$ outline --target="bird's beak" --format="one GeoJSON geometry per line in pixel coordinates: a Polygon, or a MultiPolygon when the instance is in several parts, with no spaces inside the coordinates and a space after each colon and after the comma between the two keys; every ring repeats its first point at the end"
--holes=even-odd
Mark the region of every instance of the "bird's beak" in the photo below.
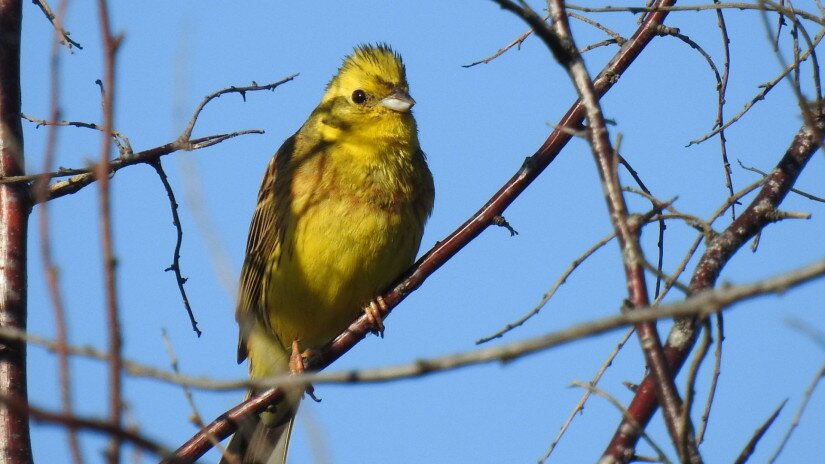
{"type": "Polygon", "coordinates": [[[400,90],[394,92],[381,100],[381,105],[388,109],[398,112],[408,112],[415,103],[415,100],[405,92],[400,90]]]}

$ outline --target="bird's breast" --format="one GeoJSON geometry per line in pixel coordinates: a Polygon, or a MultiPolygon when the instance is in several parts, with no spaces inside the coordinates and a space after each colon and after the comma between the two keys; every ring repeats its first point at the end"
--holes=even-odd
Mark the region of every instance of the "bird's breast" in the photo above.
{"type": "Polygon", "coordinates": [[[266,295],[272,326],[284,344],[297,337],[304,348],[319,347],[339,332],[358,315],[362,307],[383,290],[413,262],[420,243],[423,225],[414,206],[413,186],[392,172],[393,167],[364,167],[354,170],[352,165],[341,165],[328,158],[322,169],[306,169],[295,173],[292,192],[293,196],[279,262],[269,276],[266,295]]]}

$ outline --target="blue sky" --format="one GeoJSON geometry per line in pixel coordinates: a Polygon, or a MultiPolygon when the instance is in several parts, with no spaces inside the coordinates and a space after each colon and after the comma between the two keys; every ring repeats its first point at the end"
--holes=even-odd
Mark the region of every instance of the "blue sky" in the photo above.
{"type": "MultiPolygon", "coordinates": [[[[281,142],[303,124],[345,55],[358,43],[386,41],[405,57],[420,137],[436,182],[436,206],[422,242],[422,253],[467,219],[535,151],[576,96],[570,81],[535,37],[491,63],[467,69],[461,67],[491,54],[526,30],[525,25],[490,2],[246,2],[112,2],[113,29],[126,36],[119,53],[116,126],[138,151],[174,140],[204,95],[231,85],[272,82],[299,71],[300,77],[272,92],[223,96],[208,106],[195,129],[195,136],[255,128],[267,133],[237,138],[199,152],[174,154],[163,161],[178,196],[185,235],[181,261],[191,302],[204,335],[194,337],[169,267],[175,241],[167,197],[152,168],[141,165],[121,171],[112,181],[120,305],[126,358],[163,368],[170,366],[160,332],[167,329],[183,372],[228,380],[246,376],[246,367],[235,363],[234,285],[242,262],[247,230],[264,167],[281,142]]],[[[541,456],[582,393],[569,383],[590,380],[622,334],[614,332],[501,365],[494,364],[416,379],[373,385],[317,387],[322,404],[303,403],[292,447],[292,462],[534,462],[541,456]]],[[[520,235],[491,227],[437,272],[387,319],[386,339],[368,338],[331,368],[344,369],[386,366],[473,349],[475,341],[529,311],[575,258],[612,229],[587,144],[575,139],[549,168],[504,214],[520,235]]],[[[676,207],[704,218],[726,198],[717,139],[686,149],[686,143],[710,130],[715,117],[715,81],[702,57],[675,38],[657,38],[603,101],[613,140],[621,132],[621,150],[658,198],[678,197],[676,207]]],[[[703,452],[708,462],[731,462],[760,424],[785,397],[790,403],[757,449],[754,462],[763,462],[775,450],[823,356],[821,348],[786,323],[792,317],[825,331],[821,280],[788,293],[741,304],[727,314],[722,376],[703,452]]],[[[71,343],[106,347],[96,186],[49,204],[55,254],[69,320],[71,343]]],[[[508,343],[616,313],[626,295],[617,245],[611,242],[573,275],[537,318],[495,343],[508,343]]],[[[724,271],[721,282],[746,283],[823,258],[823,205],[790,195],[782,209],[812,212],[813,219],[785,221],[765,230],[756,254],[743,249],[724,271]]],[[[757,179],[735,162],[770,170],[802,123],[790,87],[783,82],[727,133],[736,189],[757,179]]],[[[61,54],[62,106],[66,120],[99,121],[102,66],[97,14],[90,2],[73,2],[65,25],[85,49],[61,54]]],[[[781,70],[756,12],[727,12],[733,60],[725,114],[733,115],[781,70]]],[[[195,433],[181,388],[145,379],[126,378],[127,415],[147,435],[173,448],[195,433]]],[[[43,119],[47,116],[50,25],[34,5],[24,5],[23,112],[43,119]]],[[[550,462],[595,461],[619,421],[616,409],[594,397],[555,451],[550,462]]],[[[106,366],[98,361],[72,360],[74,398],[78,414],[106,417],[106,366]]],[[[780,462],[803,462],[823,453],[825,394],[816,393],[780,462]]],[[[30,254],[30,331],[52,337],[56,331],[40,264],[37,234],[32,226],[30,254]]],[[[38,406],[59,408],[55,357],[35,346],[30,349],[30,400],[38,406]]],[[[60,131],[56,165],[78,168],[99,157],[99,133],[68,127],[60,131]]],[[[632,396],[621,383],[640,381],[645,363],[633,337],[599,385],[625,402],[632,396]]],[[[713,12],[671,14],[667,22],[700,43],[721,64],[722,50],[713,12]]],[[[65,432],[50,425],[34,424],[32,439],[37,462],[68,462],[65,432]]],[[[665,269],[673,270],[696,233],[676,221],[667,227],[665,269]]],[[[244,393],[195,392],[198,409],[207,422],[238,402],[244,393]]],[[[28,171],[40,172],[46,131],[24,122],[28,171]]],[[[823,197],[824,158],[817,153],[796,186],[823,197]]],[[[627,37],[636,28],[635,16],[626,13],[594,15],[627,37]]],[[[86,461],[101,462],[105,439],[83,434],[86,461]]],[[[587,65],[595,74],[616,50],[615,46],[588,52],[587,65]]],[[[574,21],[579,46],[605,39],[603,33],[574,21]]],[[[675,458],[658,414],[648,431],[675,458]]],[[[650,260],[655,256],[656,231],[649,228],[642,239],[650,260]]],[[[706,395],[710,364],[700,374],[698,398],[706,395]]],[[[650,204],[628,195],[632,210],[645,213],[650,204]]],[[[794,6],[814,10],[811,1],[794,6]]],[[[218,461],[211,453],[202,462],[218,461]]]]}

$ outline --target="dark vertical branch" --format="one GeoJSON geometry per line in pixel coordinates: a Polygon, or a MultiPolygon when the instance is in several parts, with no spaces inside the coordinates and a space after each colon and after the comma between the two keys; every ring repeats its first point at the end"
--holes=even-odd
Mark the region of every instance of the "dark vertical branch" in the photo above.
{"type": "MultiPolygon", "coordinates": [[[[106,0],[98,0],[101,31],[104,47],[105,74],[103,81],[103,120],[101,158],[96,170],[100,194],[100,206],[101,218],[100,223],[106,298],[107,325],[109,336],[108,346],[110,359],[109,376],[110,399],[109,420],[114,427],[121,427],[122,420],[122,337],[117,304],[116,270],[111,219],[111,198],[109,184],[109,162],[111,154],[115,89],[115,60],[119,39],[111,35],[108,7],[106,0]]],[[[117,464],[120,460],[121,437],[112,436],[108,453],[109,462],[117,464]]]]}
{"type": "MultiPolygon", "coordinates": [[[[26,260],[27,242],[27,222],[31,208],[27,184],[0,184],[0,326],[26,330],[27,276],[26,260]]],[[[0,0],[0,176],[12,176],[24,174],[23,140],[20,113],[21,109],[20,56],[22,9],[22,0],[0,0]]],[[[5,404],[0,407],[0,462],[14,464],[32,462],[28,415],[5,404]]],[[[26,358],[25,342],[6,340],[0,346],[0,395],[23,404],[27,404],[26,358]]]]}

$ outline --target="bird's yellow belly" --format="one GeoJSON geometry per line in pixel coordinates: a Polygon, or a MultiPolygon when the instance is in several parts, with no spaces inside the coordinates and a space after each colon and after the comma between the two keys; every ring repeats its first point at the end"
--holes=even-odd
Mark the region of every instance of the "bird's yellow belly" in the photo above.
{"type": "Polygon", "coordinates": [[[295,215],[287,229],[281,248],[278,264],[271,270],[265,295],[271,326],[283,346],[288,347],[293,339],[298,339],[302,349],[319,348],[344,329],[361,311],[364,306],[381,292],[413,262],[421,238],[418,228],[410,227],[413,212],[408,208],[400,208],[392,212],[370,204],[358,204],[340,199],[327,199],[295,215]]]}

